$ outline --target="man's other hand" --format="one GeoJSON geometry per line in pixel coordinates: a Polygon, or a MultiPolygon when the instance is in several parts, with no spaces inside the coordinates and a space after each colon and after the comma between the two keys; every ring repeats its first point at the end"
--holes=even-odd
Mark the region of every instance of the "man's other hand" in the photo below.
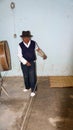
{"type": "Polygon", "coordinates": [[[30,62],[27,62],[26,64],[27,66],[31,66],[30,62]]]}

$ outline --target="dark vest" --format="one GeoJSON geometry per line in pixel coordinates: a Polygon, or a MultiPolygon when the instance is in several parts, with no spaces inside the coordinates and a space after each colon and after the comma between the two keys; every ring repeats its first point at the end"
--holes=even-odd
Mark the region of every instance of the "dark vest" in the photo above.
{"type": "Polygon", "coordinates": [[[25,58],[28,62],[32,62],[32,61],[36,60],[35,47],[35,41],[31,40],[31,43],[29,47],[28,48],[25,46],[23,42],[22,42],[19,44],[22,50],[22,54],[23,58],[25,58]]]}

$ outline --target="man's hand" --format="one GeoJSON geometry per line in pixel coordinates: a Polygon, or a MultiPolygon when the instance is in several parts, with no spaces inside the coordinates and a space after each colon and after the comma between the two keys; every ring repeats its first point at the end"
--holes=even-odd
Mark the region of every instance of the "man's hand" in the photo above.
{"type": "Polygon", "coordinates": [[[48,58],[47,57],[46,55],[43,55],[43,58],[44,60],[48,58]]]}
{"type": "Polygon", "coordinates": [[[30,62],[27,62],[26,64],[27,66],[31,66],[30,62]]]}

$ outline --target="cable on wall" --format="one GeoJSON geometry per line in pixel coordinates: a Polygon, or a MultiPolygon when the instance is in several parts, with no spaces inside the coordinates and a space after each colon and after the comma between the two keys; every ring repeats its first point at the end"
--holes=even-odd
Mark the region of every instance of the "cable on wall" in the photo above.
{"type": "Polygon", "coordinates": [[[15,22],[15,10],[14,12],[15,8],[15,4],[16,3],[12,2],[10,3],[10,7],[12,11],[13,16],[13,20],[14,32],[13,37],[16,38],[17,36],[16,32],[16,28],[15,25],[16,27],[15,22]]]}

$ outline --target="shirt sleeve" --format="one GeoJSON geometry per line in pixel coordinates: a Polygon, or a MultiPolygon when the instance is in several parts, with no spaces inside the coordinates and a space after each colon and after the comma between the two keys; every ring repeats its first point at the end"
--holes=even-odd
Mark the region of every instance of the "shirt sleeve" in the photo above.
{"type": "Polygon", "coordinates": [[[24,57],[23,59],[21,47],[18,45],[18,57],[20,61],[21,62],[25,65],[27,62],[27,61],[24,57]]]}
{"type": "Polygon", "coordinates": [[[35,43],[35,49],[36,51],[39,47],[36,41],[35,43]]]}

